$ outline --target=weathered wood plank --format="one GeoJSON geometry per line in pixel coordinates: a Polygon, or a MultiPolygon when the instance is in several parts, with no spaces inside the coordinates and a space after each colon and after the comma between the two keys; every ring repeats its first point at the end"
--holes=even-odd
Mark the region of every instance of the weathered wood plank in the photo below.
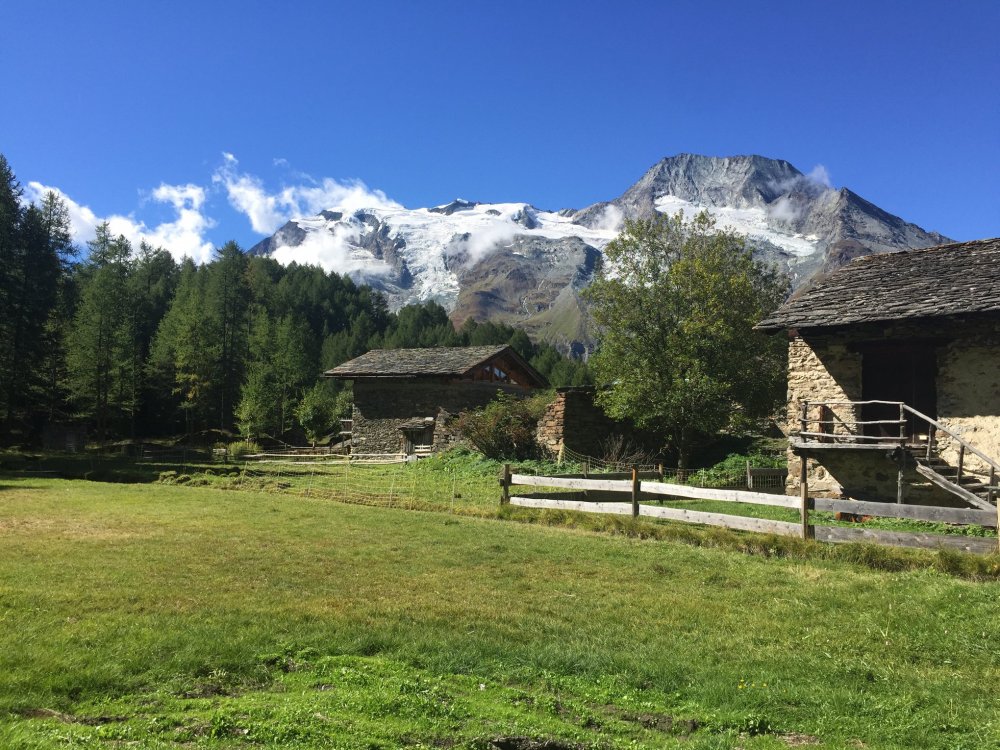
{"type": "Polygon", "coordinates": [[[616,503],[547,499],[517,496],[512,496],[509,504],[523,507],[543,509],[569,510],[582,512],[616,514],[623,515],[631,515],[632,511],[631,502],[616,503]]]}
{"type": "Polygon", "coordinates": [[[890,503],[816,498],[813,503],[816,510],[832,512],[844,512],[862,515],[910,519],[923,521],[981,525],[991,527],[997,527],[997,514],[992,510],[985,510],[912,505],[901,505],[890,503]]]}
{"type": "Polygon", "coordinates": [[[797,498],[782,495],[726,489],[704,488],[669,483],[649,482],[642,482],[640,488],[642,493],[697,499],[716,500],[778,507],[799,508],[799,502],[797,498]]]}
{"type": "Polygon", "coordinates": [[[800,533],[798,524],[772,520],[697,511],[667,507],[640,505],[639,511],[640,516],[645,516],[715,526],[720,526],[733,529],[778,534],[788,536],[796,536],[800,533]]]}
{"type": "Polygon", "coordinates": [[[510,478],[511,485],[518,485],[588,490],[618,491],[626,493],[631,492],[631,480],[575,479],[528,475],[513,474],[510,478]]]}
{"type": "Polygon", "coordinates": [[[937,534],[929,534],[869,529],[822,526],[815,526],[815,540],[838,543],[851,542],[869,542],[884,545],[935,549],[941,547],[952,548],[980,554],[987,554],[996,550],[997,544],[996,539],[937,534]]]}

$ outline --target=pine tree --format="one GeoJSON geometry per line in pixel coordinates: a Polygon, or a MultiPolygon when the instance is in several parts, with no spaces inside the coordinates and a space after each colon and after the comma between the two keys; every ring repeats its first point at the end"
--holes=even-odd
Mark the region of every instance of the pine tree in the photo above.
{"type": "Polygon", "coordinates": [[[106,439],[115,421],[122,416],[131,417],[137,407],[136,393],[132,385],[136,377],[135,369],[138,365],[135,355],[134,320],[130,307],[128,284],[132,266],[130,243],[123,237],[112,238],[108,225],[104,223],[97,228],[95,239],[89,243],[90,251],[88,260],[81,272],[80,299],[67,342],[70,390],[81,414],[93,419],[100,439],[106,439]]]}

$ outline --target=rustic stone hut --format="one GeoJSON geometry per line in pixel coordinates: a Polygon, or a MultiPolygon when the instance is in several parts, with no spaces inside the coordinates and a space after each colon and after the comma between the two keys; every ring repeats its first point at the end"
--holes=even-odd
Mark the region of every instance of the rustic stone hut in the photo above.
{"type": "Polygon", "coordinates": [[[539,422],[536,435],[537,442],[550,457],[557,457],[567,450],[586,456],[601,457],[607,448],[611,438],[620,437],[635,445],[642,447],[653,446],[658,450],[661,443],[654,436],[637,428],[629,421],[615,420],[608,416],[596,402],[599,387],[590,385],[556,388],[555,397],[549,405],[539,422]]]}
{"type": "Polygon", "coordinates": [[[324,377],[353,380],[354,408],[350,428],[353,450],[357,453],[379,454],[402,453],[410,455],[435,452],[449,446],[457,438],[451,422],[459,412],[484,406],[500,391],[517,396],[528,396],[533,389],[547,386],[546,379],[509,345],[493,346],[382,350],[373,350],[324,373],[324,377]]]}
{"type": "Polygon", "coordinates": [[[858,258],[803,291],[758,325],[762,331],[787,330],[790,337],[788,366],[789,492],[798,492],[804,479],[811,495],[932,504],[952,504],[988,508],[996,503],[1000,458],[1000,238],[858,258]]]}

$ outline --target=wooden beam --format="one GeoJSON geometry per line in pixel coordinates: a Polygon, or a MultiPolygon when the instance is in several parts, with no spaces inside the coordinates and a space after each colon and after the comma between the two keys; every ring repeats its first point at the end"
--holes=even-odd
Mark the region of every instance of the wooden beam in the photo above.
{"type": "Polygon", "coordinates": [[[640,505],[640,515],[644,516],[706,525],[719,526],[733,529],[790,536],[796,536],[799,532],[798,525],[794,523],[716,513],[712,513],[676,508],[640,505]]]}
{"type": "Polygon", "coordinates": [[[631,481],[625,480],[577,479],[514,474],[510,478],[511,485],[519,485],[588,490],[597,490],[627,493],[631,491],[631,481]]]}
{"type": "Polygon", "coordinates": [[[516,506],[540,509],[548,509],[569,510],[581,512],[614,514],[623,515],[632,515],[631,505],[627,502],[618,503],[547,499],[518,496],[512,496],[509,503],[516,506]]]}
{"type": "Polygon", "coordinates": [[[800,484],[800,534],[802,539],[808,539],[813,537],[809,522],[809,511],[811,506],[810,499],[808,495],[808,473],[807,458],[803,456],[800,459],[800,470],[799,474],[800,484]]]}
{"type": "Polygon", "coordinates": [[[639,515],[640,506],[639,505],[641,486],[637,467],[633,467],[632,471],[631,488],[631,494],[632,516],[636,519],[639,515]]]}
{"type": "Polygon", "coordinates": [[[992,510],[986,510],[913,505],[837,499],[814,498],[814,510],[832,512],[844,512],[853,514],[919,520],[923,521],[978,525],[992,527],[997,525],[997,514],[992,510]]]}
{"type": "Polygon", "coordinates": [[[793,508],[800,507],[797,498],[784,495],[724,489],[704,488],[669,483],[649,482],[641,482],[641,492],[648,494],[666,495],[672,497],[722,501],[793,508]]]}
{"type": "Polygon", "coordinates": [[[917,548],[934,549],[942,547],[956,549],[979,554],[988,554],[996,551],[997,543],[995,539],[939,534],[929,534],[855,528],[820,526],[815,528],[815,536],[817,540],[837,543],[850,542],[869,542],[879,544],[917,548]]]}

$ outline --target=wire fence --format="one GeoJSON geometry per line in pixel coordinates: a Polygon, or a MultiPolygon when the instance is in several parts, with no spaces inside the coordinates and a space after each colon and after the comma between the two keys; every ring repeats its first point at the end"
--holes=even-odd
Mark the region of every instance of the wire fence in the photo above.
{"type": "Polygon", "coordinates": [[[659,474],[663,481],[709,488],[745,488],[765,491],[784,492],[787,474],[785,467],[765,466],[753,466],[749,461],[739,468],[719,468],[685,469],[665,466],[661,463],[640,462],[627,459],[617,461],[601,459],[583,454],[564,446],[560,454],[563,463],[576,464],[584,474],[616,474],[630,471],[634,466],[641,472],[654,472],[659,474]]]}

